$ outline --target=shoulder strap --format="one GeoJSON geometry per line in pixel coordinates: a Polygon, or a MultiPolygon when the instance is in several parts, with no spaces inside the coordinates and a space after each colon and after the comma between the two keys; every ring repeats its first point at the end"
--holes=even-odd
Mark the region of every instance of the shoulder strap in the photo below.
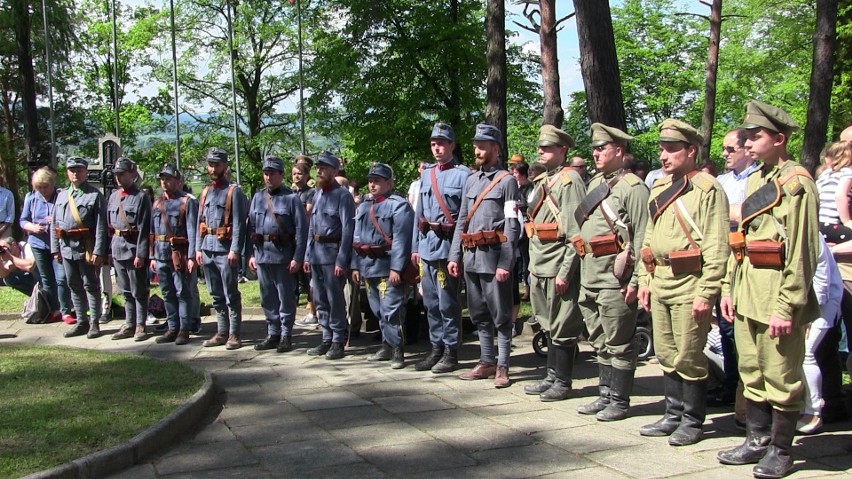
{"type": "Polygon", "coordinates": [[[580,204],[575,212],[575,219],[580,227],[588,220],[594,211],[609,195],[612,189],[624,175],[623,171],[610,181],[599,185],[589,192],[580,204]]]}
{"type": "Polygon", "coordinates": [[[231,208],[233,199],[233,195],[236,185],[231,184],[228,189],[228,192],[226,198],[226,202],[224,214],[223,222],[221,226],[225,227],[230,226],[231,222],[231,208]]]}
{"type": "MultiPolygon", "coordinates": [[[[683,206],[682,202],[678,198],[677,203],[678,207],[673,210],[676,218],[681,228],[685,234],[689,242],[692,249],[700,249],[697,244],[694,240],[685,224],[682,216],[681,215],[680,210],[683,206]]],[[[690,215],[689,219],[691,224],[694,225],[694,223],[690,215]]],[[[683,207],[683,212],[689,214],[683,207]]],[[[698,233],[700,238],[700,232],[696,230],[696,233],[698,233]]]]}
{"type": "Polygon", "coordinates": [[[450,211],[445,202],[442,193],[438,190],[437,183],[437,165],[431,169],[431,187],[433,195],[438,203],[448,223],[456,223],[450,211]]]}
{"type": "Polygon", "coordinates": [[[694,170],[676,180],[672,181],[671,185],[654,198],[649,204],[649,211],[652,221],[656,221],[665,210],[669,206],[682,195],[691,189],[690,179],[698,173],[694,170]]]}
{"type": "Polygon", "coordinates": [[[73,196],[73,191],[69,188],[68,192],[68,196],[69,204],[71,211],[73,217],[76,223],[78,228],[83,228],[85,227],[81,218],[80,214],[73,196]]]}
{"type": "Polygon", "coordinates": [[[163,197],[159,197],[154,207],[160,209],[161,219],[163,223],[167,239],[173,238],[173,233],[170,227],[167,214],[166,213],[165,202],[163,197]]]}
{"type": "Polygon", "coordinates": [[[464,231],[466,232],[471,219],[477,210],[486,195],[504,178],[510,175],[509,171],[505,171],[495,177],[483,191],[479,194],[470,210],[466,219],[464,227],[464,231]]]}
{"type": "Polygon", "coordinates": [[[202,224],[206,222],[206,218],[204,216],[204,211],[207,194],[212,185],[206,185],[202,191],[200,198],[199,208],[198,233],[198,238],[203,238],[204,232],[201,230],[202,224]]]}
{"type": "MultiPolygon", "coordinates": [[[[555,202],[550,194],[550,190],[564,174],[566,167],[563,167],[548,183],[542,181],[540,186],[541,188],[541,197],[530,214],[527,214],[531,220],[535,217],[543,205],[546,198],[553,204],[550,205],[552,212],[555,205],[555,202]]],[[[558,213],[554,213],[558,220],[558,213]]],[[[558,207],[556,209],[558,212],[558,207]]]]}
{"type": "Polygon", "coordinates": [[[744,232],[748,224],[758,216],[769,211],[780,203],[782,194],[781,184],[777,179],[763,185],[746,198],[742,205],[742,218],[741,227],[744,232]]]}
{"type": "Polygon", "coordinates": [[[124,221],[127,228],[129,229],[133,227],[128,220],[122,205],[122,198],[120,192],[117,198],[118,208],[118,209],[123,221],[124,221]]]}
{"type": "Polygon", "coordinates": [[[286,233],[284,225],[280,219],[275,213],[271,199],[268,188],[264,193],[266,203],[269,214],[274,218],[279,228],[279,233],[286,233]]]}
{"type": "Polygon", "coordinates": [[[376,230],[380,233],[384,240],[386,244],[390,245],[392,243],[391,239],[387,236],[381,227],[377,219],[375,212],[375,202],[372,202],[369,212],[371,221],[373,224],[376,230]]]}

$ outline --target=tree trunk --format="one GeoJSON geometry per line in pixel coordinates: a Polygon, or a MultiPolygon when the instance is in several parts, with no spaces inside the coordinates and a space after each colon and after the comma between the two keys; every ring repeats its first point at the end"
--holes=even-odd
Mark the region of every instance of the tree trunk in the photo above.
{"type": "Polygon", "coordinates": [[[580,51],[581,72],[585,89],[590,122],[600,122],[604,124],[626,130],[625,114],[621,90],[620,77],[612,23],[611,12],[608,1],[594,0],[574,0],[575,13],[580,51]]]}
{"type": "Polygon", "coordinates": [[[814,46],[807,117],[807,121],[804,132],[804,141],[801,162],[813,174],[819,162],[819,155],[826,141],[833,77],[834,53],[836,49],[836,26],[838,10],[838,0],[816,0],[816,26],[813,38],[814,46]]]}
{"type": "Polygon", "coordinates": [[[710,20],[709,49],[705,77],[705,94],[704,109],[700,133],[703,138],[701,157],[704,160],[708,159],[712,140],[713,128],[715,118],[716,98],[716,88],[718,65],[720,36],[722,19],[721,21],[722,0],[713,0],[711,7],[710,20]]]}
{"type": "MultiPolygon", "coordinates": [[[[448,105],[448,116],[447,121],[455,128],[460,128],[462,121],[460,85],[459,83],[460,69],[458,62],[450,62],[446,67],[449,74],[449,91],[450,105],[448,105]]],[[[458,25],[459,19],[459,0],[450,0],[449,5],[449,16],[450,24],[454,26],[458,25]]],[[[455,156],[461,164],[464,158],[463,148],[455,147],[455,156]]]]}
{"type": "Polygon", "coordinates": [[[498,128],[502,133],[504,140],[502,151],[503,161],[507,159],[507,146],[505,141],[507,128],[506,81],[507,59],[505,45],[505,7],[504,0],[488,0],[486,13],[487,59],[487,75],[486,79],[487,101],[485,116],[486,122],[498,128]]]}
{"type": "Polygon", "coordinates": [[[565,113],[561,106],[560,81],[558,65],[556,21],[556,9],[555,0],[540,0],[539,4],[541,20],[541,24],[539,29],[544,102],[543,115],[543,124],[551,124],[561,129],[565,113]]]}
{"type": "Polygon", "coordinates": [[[21,96],[25,144],[27,148],[35,154],[38,150],[39,135],[36,104],[35,75],[33,66],[32,51],[30,36],[30,16],[28,0],[12,0],[13,15],[15,19],[15,32],[18,62],[18,68],[22,83],[21,96]]]}

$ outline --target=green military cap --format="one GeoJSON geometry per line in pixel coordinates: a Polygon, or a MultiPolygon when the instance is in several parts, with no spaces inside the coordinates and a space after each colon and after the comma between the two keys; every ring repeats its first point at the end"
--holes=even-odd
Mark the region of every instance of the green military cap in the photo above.
{"type": "Polygon", "coordinates": [[[552,125],[547,124],[542,126],[540,129],[540,133],[538,142],[538,146],[564,146],[568,148],[573,148],[575,145],[573,138],[566,132],[552,125]]]}
{"type": "Polygon", "coordinates": [[[800,126],[785,110],[756,100],[751,100],[746,105],[746,115],[740,128],[746,129],[763,128],[788,135],[798,130],[800,126]]]}
{"type": "Polygon", "coordinates": [[[683,142],[699,146],[703,143],[703,137],[699,134],[697,130],[690,125],[682,121],[674,119],[666,119],[659,125],[660,133],[659,142],[683,142]]]}
{"type": "Polygon", "coordinates": [[[601,123],[593,123],[591,126],[592,137],[591,147],[597,147],[602,146],[608,143],[615,143],[625,146],[634,140],[634,137],[617,128],[608,126],[601,123]]]}

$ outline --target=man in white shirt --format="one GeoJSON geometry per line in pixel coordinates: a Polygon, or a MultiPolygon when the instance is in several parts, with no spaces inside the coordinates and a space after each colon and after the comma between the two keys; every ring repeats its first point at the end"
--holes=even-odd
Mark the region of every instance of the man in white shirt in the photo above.
{"type": "Polygon", "coordinates": [[[730,206],[730,218],[733,230],[741,219],[741,205],[745,199],[748,175],[757,167],[753,159],[747,152],[744,147],[747,136],[746,130],[738,129],[727,133],[723,141],[723,156],[726,161],[725,165],[728,172],[717,177],[717,179],[723,187],[728,198],[730,206]]]}

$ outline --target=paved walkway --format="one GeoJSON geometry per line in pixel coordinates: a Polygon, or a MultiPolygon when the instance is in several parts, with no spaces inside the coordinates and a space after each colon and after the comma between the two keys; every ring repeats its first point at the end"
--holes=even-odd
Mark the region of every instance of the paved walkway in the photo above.
{"type": "MultiPolygon", "coordinates": [[[[4,341],[24,341],[116,351],[134,351],[148,356],[182,361],[214,373],[216,383],[224,389],[219,405],[199,428],[143,464],[114,475],[124,479],[335,477],[477,478],[576,477],[595,479],[683,477],[701,479],[751,477],[751,466],[722,466],[715,460],[717,450],[741,443],[731,411],[712,409],[705,426],[706,439],[696,445],[679,448],[668,447],[665,438],[643,438],[638,433],[639,426],[656,420],[662,412],[661,373],[655,364],[639,364],[631,418],[616,423],[599,423],[592,417],[578,415],[574,410],[596,393],[596,368],[587,345],[576,364],[575,399],[547,404],[523,393],[522,385],[541,376],[543,361],[533,353],[529,329],[516,340],[510,371],[512,387],[496,391],[490,381],[461,381],[454,376],[415,372],[413,364],[427,353],[424,340],[407,355],[407,368],[395,371],[384,364],[367,363],[366,356],[379,347],[370,333],[355,341],[343,360],[330,361],[305,355],[305,349],[319,342],[318,330],[298,329],[294,339],[296,350],[283,354],[255,351],[250,344],[239,351],[200,348],[201,338],[209,336],[215,325],[207,318],[202,337],[194,337],[190,346],[159,345],[154,342],[111,341],[108,336],[95,340],[62,338],[66,324],[27,325],[20,321],[0,321],[0,337],[4,341]]],[[[852,477],[852,435],[849,422],[830,425],[822,435],[796,438],[797,470],[791,478],[852,477]]],[[[243,337],[257,341],[265,335],[265,324],[260,316],[246,316],[243,337]]],[[[468,369],[477,361],[478,345],[471,336],[459,354],[468,369]]],[[[104,326],[109,335],[121,325],[119,320],[104,326]]]]}

